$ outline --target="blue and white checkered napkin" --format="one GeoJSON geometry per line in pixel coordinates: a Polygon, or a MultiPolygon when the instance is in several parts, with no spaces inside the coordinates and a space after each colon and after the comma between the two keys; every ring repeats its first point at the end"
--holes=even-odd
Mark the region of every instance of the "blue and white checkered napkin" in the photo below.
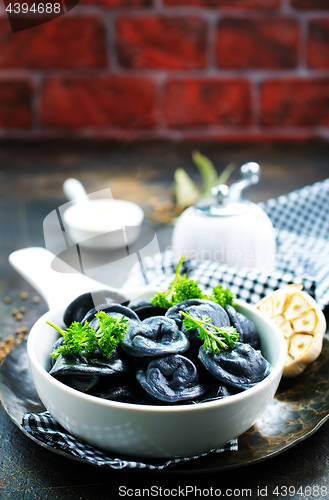
{"type": "MultiPolygon", "coordinates": [[[[198,281],[205,290],[216,286],[219,282],[230,288],[238,298],[254,303],[271,291],[290,283],[304,284],[304,290],[313,295],[324,310],[329,302],[329,179],[269,201],[260,205],[270,217],[277,232],[277,258],[275,271],[268,274],[255,270],[237,269],[209,261],[193,261],[185,262],[185,272],[198,281]]],[[[116,469],[131,468],[140,468],[154,470],[159,470],[199,458],[199,456],[152,462],[135,461],[125,458],[116,458],[75,438],[59,425],[46,411],[41,414],[27,414],[23,416],[22,426],[26,432],[52,448],[66,452],[74,457],[86,460],[92,464],[116,469]]],[[[176,265],[172,251],[167,251],[154,257],[143,258],[144,270],[150,284],[163,285],[171,282],[176,265]]],[[[139,265],[134,267],[126,285],[135,286],[146,284],[139,265]]],[[[218,453],[237,450],[237,439],[209,453],[218,453]]]]}
{"type": "Polygon", "coordinates": [[[162,470],[180,464],[195,460],[210,453],[221,453],[229,451],[236,451],[238,447],[236,438],[225,445],[204,454],[187,457],[164,460],[158,459],[142,461],[132,460],[126,457],[117,458],[109,453],[96,448],[83,442],[76,438],[59,425],[53,417],[47,412],[36,414],[32,413],[23,415],[22,424],[24,431],[34,437],[40,442],[56,450],[59,450],[75,458],[81,459],[93,465],[115,469],[137,469],[162,470]]]}
{"type": "MultiPolygon", "coordinates": [[[[269,293],[290,283],[302,284],[306,292],[314,296],[321,308],[325,309],[329,301],[329,180],[326,180],[260,204],[271,219],[276,232],[277,242],[277,252],[275,270],[268,274],[262,271],[235,268],[207,260],[201,261],[185,261],[183,265],[191,278],[196,279],[204,290],[212,288],[219,283],[230,288],[237,297],[254,304],[269,293]]],[[[176,264],[172,250],[168,250],[161,254],[143,259],[144,271],[149,283],[155,285],[166,285],[172,280],[176,264]]],[[[134,267],[125,286],[138,286],[146,283],[138,265],[134,267]]]]}

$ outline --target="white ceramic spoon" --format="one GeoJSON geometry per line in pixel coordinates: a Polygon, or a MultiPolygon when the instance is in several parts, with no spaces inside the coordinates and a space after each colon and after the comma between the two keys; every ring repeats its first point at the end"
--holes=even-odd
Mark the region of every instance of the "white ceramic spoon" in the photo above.
{"type": "Polygon", "coordinates": [[[15,270],[24,277],[27,282],[31,284],[44,299],[51,310],[67,306],[70,302],[83,293],[103,289],[118,291],[132,299],[143,295],[152,288],[150,287],[144,287],[129,289],[115,289],[92,279],[76,271],[68,265],[63,262],[62,267],[62,272],[57,272],[52,269],[52,263],[56,256],[42,247],[30,247],[13,252],[9,257],[9,261],[15,270]],[[67,272],[64,272],[66,268],[67,272]]]}
{"type": "Polygon", "coordinates": [[[79,202],[81,201],[86,202],[90,201],[87,193],[82,183],[78,180],[74,178],[68,178],[63,184],[63,190],[68,200],[75,202],[79,202]]]}

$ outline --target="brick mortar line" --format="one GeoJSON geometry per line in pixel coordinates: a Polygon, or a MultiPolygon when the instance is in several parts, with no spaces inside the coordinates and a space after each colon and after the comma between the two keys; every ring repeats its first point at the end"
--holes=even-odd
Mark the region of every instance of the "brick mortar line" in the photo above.
{"type": "Polygon", "coordinates": [[[31,117],[32,115],[31,124],[31,128],[36,131],[40,130],[41,126],[40,120],[41,116],[41,97],[43,80],[40,75],[35,74],[33,77],[33,83],[34,83],[32,99],[31,108],[31,117]]]}
{"type": "Polygon", "coordinates": [[[304,70],[308,70],[307,63],[307,54],[308,34],[309,20],[305,18],[301,19],[300,18],[299,25],[300,31],[299,38],[298,51],[299,49],[298,60],[298,66],[299,68],[304,70]]]}
{"type": "Polygon", "coordinates": [[[114,69],[118,66],[116,46],[115,22],[112,16],[110,17],[107,16],[103,21],[106,27],[106,37],[107,57],[108,67],[114,69]]]}
{"type": "Polygon", "coordinates": [[[129,133],[137,137],[146,135],[150,137],[160,137],[164,134],[179,134],[183,136],[194,135],[198,135],[206,137],[217,136],[234,136],[245,135],[270,136],[274,134],[283,137],[287,135],[299,135],[303,134],[306,137],[325,133],[329,137],[329,128],[323,126],[315,127],[263,127],[261,123],[255,124],[241,128],[231,128],[209,125],[210,127],[192,128],[169,127],[166,123],[163,116],[161,121],[158,121],[154,129],[136,129],[94,126],[78,128],[69,128],[44,127],[40,124],[33,126],[26,130],[20,130],[0,129],[0,131],[19,133],[23,132],[28,135],[35,135],[57,137],[64,137],[85,136],[92,136],[96,137],[109,134],[122,136],[129,133]]]}
{"type": "Polygon", "coordinates": [[[87,77],[91,78],[101,76],[109,77],[113,76],[118,77],[142,78],[149,79],[156,81],[162,80],[181,79],[181,80],[190,79],[200,80],[208,78],[218,79],[222,81],[233,79],[238,80],[249,80],[255,83],[259,83],[271,79],[276,79],[293,78],[312,81],[321,78],[325,79],[329,77],[329,70],[317,69],[310,69],[299,71],[299,69],[257,70],[226,70],[215,68],[215,70],[209,68],[198,70],[131,70],[118,67],[115,71],[111,68],[106,67],[102,68],[60,69],[55,68],[42,70],[31,68],[0,68],[0,78],[5,79],[15,78],[28,79],[37,77],[42,79],[55,78],[75,78],[77,79],[87,77]]]}
{"type": "Polygon", "coordinates": [[[219,134],[224,136],[255,135],[255,134],[265,136],[275,135],[286,136],[286,134],[295,135],[310,135],[322,133],[329,134],[329,127],[307,127],[303,128],[289,127],[283,129],[282,127],[265,128],[265,127],[250,126],[242,129],[229,129],[225,127],[211,127],[211,130],[207,130],[199,128],[189,128],[183,129],[166,127],[163,132],[169,132],[174,131],[186,135],[199,135],[210,136],[219,134]]]}
{"type": "Polygon", "coordinates": [[[251,119],[254,126],[259,127],[260,125],[261,116],[260,97],[260,84],[261,83],[250,80],[251,86],[251,119]]]}
{"type": "MultiPolygon", "coordinates": [[[[329,128],[318,127],[316,128],[302,128],[298,129],[294,128],[267,128],[249,127],[242,129],[228,129],[224,127],[212,127],[211,129],[187,128],[185,129],[164,127],[161,132],[170,133],[179,133],[183,135],[201,135],[208,136],[220,134],[228,136],[251,135],[260,134],[265,136],[269,136],[274,134],[283,136],[287,134],[294,135],[299,134],[329,133],[329,128]]],[[[92,135],[118,134],[122,135],[128,132],[135,135],[157,135],[160,129],[147,129],[113,128],[109,127],[93,128],[89,127],[73,129],[66,128],[65,130],[56,128],[46,127],[39,131],[43,135],[55,134],[58,137],[64,134],[72,136],[77,135],[94,134],[92,135]]],[[[0,128],[0,133],[12,132],[13,134],[22,133],[29,135],[31,134],[31,129],[0,128]]]]}
{"type": "Polygon", "coordinates": [[[208,68],[213,71],[217,70],[216,65],[216,41],[217,25],[220,18],[221,17],[216,17],[218,18],[209,18],[208,21],[207,45],[208,68]]]}
{"type": "Polygon", "coordinates": [[[166,8],[165,7],[162,0],[153,0],[153,6],[152,5],[149,9],[153,7],[153,9],[156,11],[161,11],[166,8]]]}
{"type": "MultiPolygon", "coordinates": [[[[121,10],[117,10],[109,11],[102,11],[102,18],[107,17],[107,16],[112,17],[116,20],[121,17],[126,18],[132,18],[136,19],[141,18],[152,18],[156,17],[167,18],[176,18],[195,17],[199,19],[208,20],[213,18],[218,19],[222,16],[221,12],[216,13],[216,15],[212,12],[206,9],[201,9],[201,11],[197,11],[193,9],[189,12],[176,12],[175,15],[166,11],[153,11],[138,9],[133,9],[128,12],[127,10],[121,10]]],[[[92,9],[94,13],[99,13],[100,11],[96,9],[92,9]]],[[[80,11],[82,14],[83,10],[80,11]]],[[[328,15],[329,18],[329,12],[328,15]]]]}
{"type": "Polygon", "coordinates": [[[165,88],[167,82],[166,75],[164,74],[162,75],[161,75],[157,82],[156,95],[156,100],[155,104],[156,112],[156,118],[158,126],[158,128],[162,129],[165,125],[164,110],[165,88]]]}
{"type": "MultiPolygon", "coordinates": [[[[215,126],[199,128],[195,127],[185,128],[163,126],[162,132],[178,132],[185,135],[190,134],[206,135],[209,136],[218,134],[231,136],[258,134],[265,135],[278,134],[283,136],[287,134],[306,134],[308,135],[321,132],[329,133],[329,127],[320,126],[318,127],[284,127],[265,127],[247,126],[244,128],[231,128],[215,126]]],[[[60,128],[47,126],[42,128],[39,132],[43,134],[54,134],[58,136],[65,134],[71,135],[82,134],[105,134],[112,133],[121,134],[129,132],[133,134],[142,134],[155,135],[159,133],[159,128],[149,129],[118,128],[112,127],[96,127],[66,128],[60,128]]],[[[8,132],[6,131],[31,133],[31,129],[0,128],[0,132],[8,132]]]]}
{"type": "Polygon", "coordinates": [[[291,9],[291,7],[290,0],[281,0],[281,5],[280,9],[282,13],[290,13],[291,9]]]}
{"type": "Polygon", "coordinates": [[[240,137],[250,138],[255,137],[263,138],[275,136],[283,139],[287,139],[301,136],[308,137],[324,136],[329,138],[329,128],[320,127],[314,128],[284,128],[286,129],[278,128],[262,129],[254,127],[230,130],[226,128],[216,128],[212,127],[211,131],[203,129],[171,129],[167,127],[161,130],[157,129],[150,130],[144,129],[136,130],[132,129],[102,128],[67,129],[63,130],[48,128],[40,130],[0,128],[0,137],[7,136],[23,136],[27,138],[33,137],[52,138],[61,138],[65,135],[66,138],[84,137],[94,137],[119,136],[123,137],[128,134],[137,138],[143,137],[147,138],[163,137],[173,135],[180,135],[182,138],[196,136],[202,137],[206,139],[212,137],[228,137],[238,139],[240,137]]]}

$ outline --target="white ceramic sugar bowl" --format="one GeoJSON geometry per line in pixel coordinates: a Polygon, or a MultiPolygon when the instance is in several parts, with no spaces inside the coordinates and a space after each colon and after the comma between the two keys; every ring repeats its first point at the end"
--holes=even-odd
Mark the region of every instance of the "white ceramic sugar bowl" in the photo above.
{"type": "Polygon", "coordinates": [[[260,167],[257,163],[251,162],[242,166],[240,170],[242,178],[229,187],[225,185],[218,185],[212,189],[213,198],[201,201],[185,210],[178,219],[173,232],[172,244],[176,257],[186,254],[189,259],[203,260],[207,259],[241,268],[256,268],[263,271],[269,271],[274,268],[276,248],[275,232],[268,216],[259,206],[247,200],[241,198],[242,191],[251,185],[258,183],[261,171],[260,167]]]}

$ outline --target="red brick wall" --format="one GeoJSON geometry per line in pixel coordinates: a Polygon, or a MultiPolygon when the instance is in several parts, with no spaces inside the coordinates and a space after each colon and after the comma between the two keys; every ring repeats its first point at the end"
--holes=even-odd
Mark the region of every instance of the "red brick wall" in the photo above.
{"type": "Polygon", "coordinates": [[[183,140],[205,139],[216,140],[300,140],[312,138],[329,139],[329,0],[80,0],[78,6],[62,17],[38,27],[13,34],[2,3],[0,3],[0,138],[78,137],[130,139],[165,138],[183,140]]]}

